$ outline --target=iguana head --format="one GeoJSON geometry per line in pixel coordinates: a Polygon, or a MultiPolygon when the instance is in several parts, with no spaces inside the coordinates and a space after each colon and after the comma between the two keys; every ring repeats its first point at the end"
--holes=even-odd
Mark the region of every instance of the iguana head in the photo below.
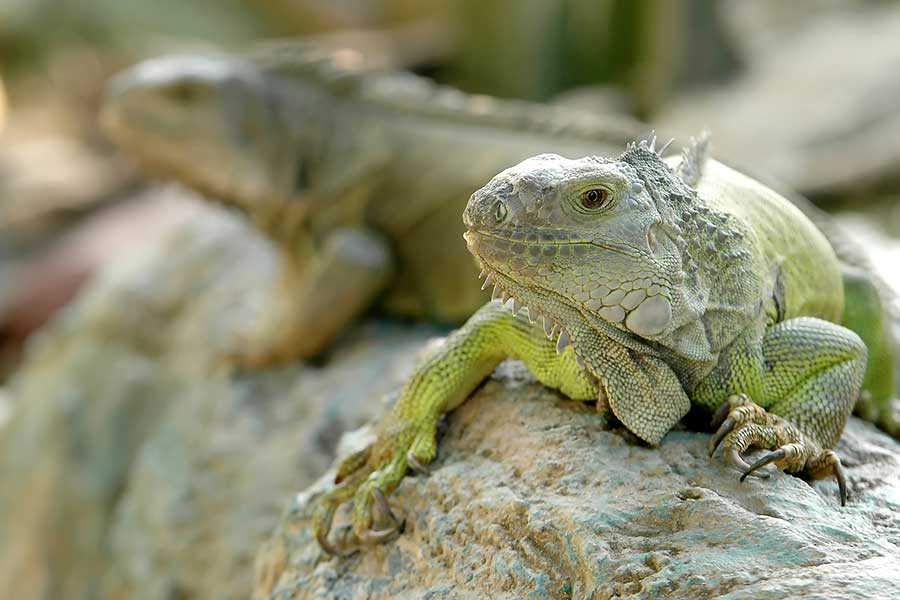
{"type": "Polygon", "coordinates": [[[495,176],[487,185],[473,194],[464,213],[467,245],[499,290],[547,319],[568,335],[586,323],[598,323],[643,339],[659,339],[673,330],[677,322],[684,263],[678,204],[693,193],[645,142],[634,146],[616,160],[594,157],[572,160],[549,154],[533,157],[495,176]]]}
{"type": "Polygon", "coordinates": [[[158,58],[140,63],[112,80],[101,116],[101,123],[110,136],[152,170],[164,176],[174,178],[202,191],[242,207],[273,195],[275,188],[283,178],[283,161],[279,160],[280,127],[260,71],[249,64],[232,58],[187,55],[158,58]]]}

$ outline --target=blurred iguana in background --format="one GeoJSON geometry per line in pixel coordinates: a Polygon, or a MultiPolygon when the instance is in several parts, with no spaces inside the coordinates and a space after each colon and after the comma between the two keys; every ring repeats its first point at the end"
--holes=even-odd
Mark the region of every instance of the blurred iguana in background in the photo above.
{"type": "Polygon", "coordinates": [[[228,57],[178,56],[142,62],[112,82],[102,119],[110,135],[154,172],[182,182],[245,213],[282,251],[281,280],[259,328],[237,359],[247,367],[317,354],[356,316],[379,299],[386,313],[460,323],[486,299],[470,276],[478,272],[460,240],[464,230],[458,217],[471,193],[491,175],[534,153],[551,150],[572,157],[606,152],[632,138],[643,126],[623,117],[605,118],[565,108],[468,95],[412,75],[362,74],[352,68],[363,60],[352,51],[326,55],[302,45],[267,48],[252,60],[228,57]]]}

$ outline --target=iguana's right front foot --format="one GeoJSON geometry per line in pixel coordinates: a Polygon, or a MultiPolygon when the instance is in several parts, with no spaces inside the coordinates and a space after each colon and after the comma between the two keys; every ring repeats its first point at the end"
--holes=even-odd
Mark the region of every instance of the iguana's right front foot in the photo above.
{"type": "Polygon", "coordinates": [[[235,367],[248,369],[261,368],[298,359],[308,359],[318,354],[355,318],[366,309],[388,284],[393,272],[391,253],[386,241],[375,232],[360,228],[334,230],[322,244],[318,252],[303,261],[283,251],[280,278],[258,327],[239,341],[238,347],[228,353],[224,360],[235,367]]]}
{"type": "Polygon", "coordinates": [[[391,412],[378,427],[379,435],[374,443],[344,460],[337,469],[334,489],[317,498],[313,521],[314,533],[325,551],[334,554],[344,554],[361,544],[380,543],[390,539],[403,528],[387,504],[386,497],[395,489],[409,469],[423,473],[436,456],[436,428],[441,415],[459,406],[505,357],[520,358],[542,383],[560,390],[571,398],[578,400],[596,400],[599,392],[597,381],[582,368],[571,348],[561,348],[556,338],[549,339],[540,325],[533,325],[523,317],[516,317],[498,303],[489,303],[477,311],[464,326],[425,351],[412,377],[408,380],[391,412]],[[339,505],[353,500],[352,526],[342,533],[340,542],[333,542],[329,537],[333,517],[339,505]]]}
{"type": "Polygon", "coordinates": [[[339,465],[335,478],[336,487],[318,498],[313,520],[314,533],[322,548],[330,554],[343,555],[351,553],[361,545],[386,542],[401,532],[403,524],[393,513],[386,498],[397,486],[410,468],[422,471],[436,456],[436,433],[437,417],[426,416],[422,418],[402,417],[392,414],[382,425],[377,440],[364,449],[348,457],[339,465]],[[340,535],[340,542],[332,542],[329,538],[334,514],[338,506],[353,499],[352,525],[340,535]]]}

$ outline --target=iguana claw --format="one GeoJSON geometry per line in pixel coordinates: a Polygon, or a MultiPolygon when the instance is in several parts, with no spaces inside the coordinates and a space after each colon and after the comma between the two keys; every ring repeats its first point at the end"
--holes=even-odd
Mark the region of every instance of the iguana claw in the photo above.
{"type": "Polygon", "coordinates": [[[405,523],[398,520],[390,508],[384,493],[379,488],[374,488],[371,492],[372,496],[385,518],[390,522],[390,526],[384,529],[367,528],[354,535],[352,526],[346,525],[341,528],[342,534],[336,536],[344,542],[340,544],[334,543],[329,539],[329,535],[334,514],[339,503],[340,494],[330,493],[319,500],[319,505],[314,516],[314,530],[316,538],[322,549],[328,554],[341,557],[347,557],[358,551],[363,544],[373,544],[384,543],[403,530],[405,523]]]}
{"type": "Polygon", "coordinates": [[[409,451],[406,457],[408,466],[419,476],[426,477],[430,475],[430,469],[418,460],[412,451],[409,451]]]}
{"type": "MultiPolygon", "coordinates": [[[[821,477],[822,473],[830,474],[834,476],[839,488],[841,506],[845,506],[848,497],[846,477],[840,460],[833,451],[827,450],[812,459],[813,465],[820,465],[817,469],[816,466],[806,468],[815,479],[821,477]]],[[[747,468],[740,478],[742,482],[749,475],[753,475],[755,470],[771,463],[790,460],[790,447],[795,445],[790,445],[776,449],[762,457],[747,468]]]]}
{"type": "MultiPolygon", "coordinates": [[[[358,551],[358,547],[348,544],[344,546],[335,545],[330,541],[328,536],[330,532],[330,517],[329,519],[329,527],[323,529],[315,528],[315,533],[317,541],[324,552],[332,556],[347,557],[358,551]]],[[[350,526],[345,526],[341,528],[344,533],[340,538],[346,539],[350,530],[350,526]]]]}
{"type": "Polygon", "coordinates": [[[400,528],[391,527],[391,528],[379,530],[371,529],[364,531],[360,536],[360,541],[366,544],[379,544],[388,541],[400,532],[400,528]]]}
{"type": "Polygon", "coordinates": [[[381,489],[376,488],[372,490],[372,495],[382,512],[388,519],[391,523],[393,530],[398,530],[402,528],[402,525],[396,517],[391,509],[384,493],[381,489]]]}
{"type": "Polygon", "coordinates": [[[383,543],[391,539],[402,532],[405,526],[405,522],[398,520],[391,509],[389,504],[383,491],[375,487],[372,491],[372,495],[381,512],[390,522],[390,526],[385,529],[368,529],[361,533],[359,537],[362,542],[369,544],[374,544],[383,543]]]}
{"type": "Polygon", "coordinates": [[[739,480],[743,482],[747,476],[756,474],[755,471],[763,466],[784,458],[786,453],[783,448],[779,448],[778,450],[772,451],[756,461],[751,465],[747,465],[744,467],[744,471],[739,480]]]}
{"type": "Polygon", "coordinates": [[[728,415],[710,440],[710,455],[721,445],[730,462],[742,471],[740,482],[749,476],[765,478],[768,474],[756,472],[763,466],[774,463],[778,468],[791,473],[801,473],[815,479],[834,476],[838,484],[842,506],[846,506],[847,494],[846,478],[840,460],[833,450],[823,450],[788,421],[761,408],[748,397],[742,394],[730,397],[715,413],[713,421],[721,420],[724,414],[728,415]],[[740,453],[752,446],[766,448],[772,450],[751,465],[744,460],[740,453]]]}
{"type": "Polygon", "coordinates": [[[337,507],[348,502],[353,503],[350,546],[384,543],[403,530],[405,523],[396,517],[386,498],[400,483],[408,469],[427,474],[424,464],[433,460],[436,450],[435,436],[437,419],[411,419],[404,416],[383,421],[377,439],[366,447],[348,456],[336,466],[335,487],[315,500],[317,505],[314,513],[313,530],[323,550],[328,553],[343,556],[349,553],[327,539],[337,507]]]}
{"type": "Polygon", "coordinates": [[[733,419],[729,418],[722,422],[717,430],[710,439],[709,444],[709,456],[712,457],[720,445],[725,436],[733,430],[735,423],[733,419]]]}
{"type": "Polygon", "coordinates": [[[745,461],[736,448],[732,447],[726,451],[726,455],[731,463],[736,467],[744,472],[741,478],[742,482],[745,476],[749,475],[763,479],[769,478],[769,473],[760,473],[752,472],[753,470],[749,464],[745,461]]]}

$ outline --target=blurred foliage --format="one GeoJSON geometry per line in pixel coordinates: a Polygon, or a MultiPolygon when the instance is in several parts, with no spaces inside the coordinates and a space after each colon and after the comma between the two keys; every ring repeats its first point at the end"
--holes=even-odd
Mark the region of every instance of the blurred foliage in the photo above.
{"type": "Polygon", "coordinates": [[[250,40],[267,34],[267,26],[260,13],[244,0],[118,0],[4,0],[0,5],[0,56],[6,69],[25,68],[53,52],[72,46],[86,46],[127,48],[146,43],[149,38],[195,40],[224,44],[250,40]]]}
{"type": "Polygon", "coordinates": [[[717,10],[718,4],[707,0],[561,0],[557,2],[538,0],[460,0],[454,4],[455,25],[459,36],[458,53],[449,76],[464,88],[502,96],[514,96],[543,100],[570,88],[600,83],[618,84],[631,92],[636,113],[645,116],[653,113],[675,87],[722,79],[733,73],[739,65],[738,57],[723,32],[717,10]]]}

